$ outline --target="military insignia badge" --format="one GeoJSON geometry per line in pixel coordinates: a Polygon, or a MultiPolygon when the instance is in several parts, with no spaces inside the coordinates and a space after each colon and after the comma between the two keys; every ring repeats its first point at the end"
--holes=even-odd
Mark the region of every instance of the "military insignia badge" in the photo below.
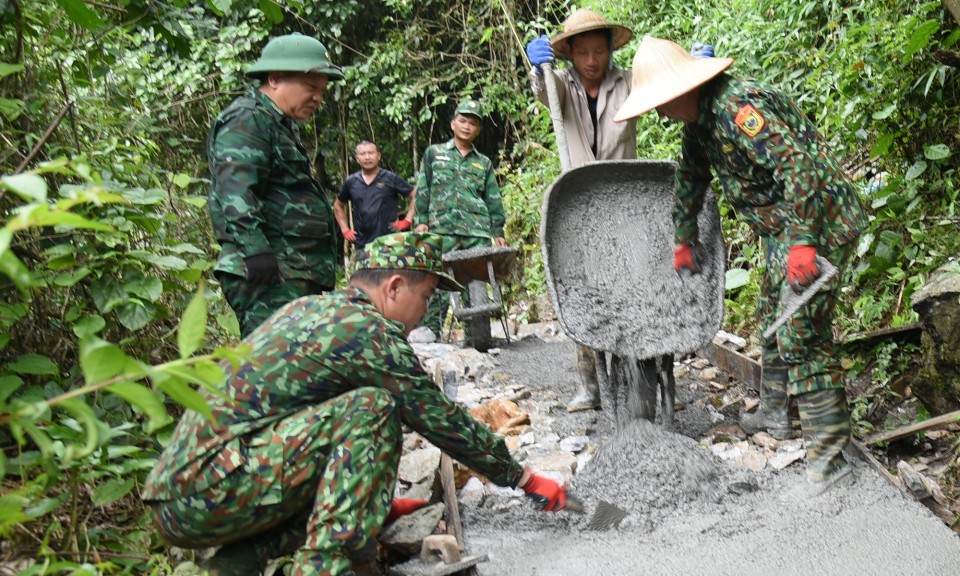
{"type": "Polygon", "coordinates": [[[756,136],[761,131],[765,125],[765,120],[758,110],[752,104],[748,104],[739,110],[735,118],[735,124],[745,133],[752,138],[756,136]]]}
{"type": "Polygon", "coordinates": [[[722,150],[724,154],[728,154],[732,153],[734,149],[734,145],[732,144],[725,144],[722,146],[722,150]]]}

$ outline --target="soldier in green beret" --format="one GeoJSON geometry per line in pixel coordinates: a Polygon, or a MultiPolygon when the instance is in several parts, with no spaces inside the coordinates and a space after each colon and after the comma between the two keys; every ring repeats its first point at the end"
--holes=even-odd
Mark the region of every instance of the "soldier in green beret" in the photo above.
{"type": "MultiPolygon", "coordinates": [[[[452,139],[444,143],[429,146],[424,153],[417,184],[416,207],[417,231],[428,231],[443,235],[443,252],[475,248],[507,245],[504,235],[505,218],[499,189],[490,159],[475,148],[472,143],[479,136],[484,115],[482,104],[478,100],[467,99],[459,104],[451,121],[452,139]]],[[[439,337],[448,306],[447,298],[436,298],[423,323],[439,337]]]]}
{"type": "Polygon", "coordinates": [[[215,236],[222,249],[214,272],[238,320],[244,337],[280,306],[301,296],[332,290],[336,280],[336,241],[332,205],[320,185],[312,176],[310,160],[300,138],[298,123],[309,118],[321,104],[329,81],[343,79],[343,72],[329,60],[326,48],[318,40],[297,33],[274,38],[266,45],[259,60],[246,71],[246,76],[260,80],[260,85],[232,102],[215,120],[209,133],[207,149],[212,181],[208,202],[215,236]]]}
{"type": "Polygon", "coordinates": [[[402,424],[407,426],[462,463],[503,486],[521,487],[540,510],[564,510],[569,498],[563,486],[518,464],[501,439],[442,393],[424,371],[406,336],[420,321],[435,290],[462,291],[462,286],[442,271],[440,237],[432,234],[396,233],[375,239],[357,254],[356,270],[347,289],[300,298],[283,306],[244,340],[251,350],[248,360],[228,370],[221,395],[208,395],[211,417],[187,410],[145,484],[142,497],[152,506],[159,531],[169,543],[190,548],[223,545],[206,566],[212,576],[258,575],[269,559],[293,553],[293,576],[353,574],[349,556],[375,538],[396,503],[392,499],[402,447],[402,424]]]}

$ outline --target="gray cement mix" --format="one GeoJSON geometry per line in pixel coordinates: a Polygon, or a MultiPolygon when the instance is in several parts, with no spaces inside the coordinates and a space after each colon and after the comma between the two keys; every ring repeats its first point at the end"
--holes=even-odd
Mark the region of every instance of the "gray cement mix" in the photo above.
{"type": "MultiPolygon", "coordinates": [[[[526,500],[497,493],[479,507],[461,507],[468,553],[487,553],[491,559],[479,566],[480,575],[526,575],[715,574],[719,575],[900,574],[949,575],[960,573],[960,539],[919,503],[903,495],[861,461],[854,459],[855,474],[815,499],[806,495],[803,463],[778,471],[747,472],[717,459],[690,437],[702,433],[703,420],[693,416],[694,407],[677,413],[673,434],[647,422],[637,422],[615,433],[599,412],[564,415],[556,406],[573,387],[573,344],[523,341],[501,353],[501,366],[513,379],[550,396],[555,388],[557,403],[544,402],[558,433],[566,428],[590,430],[601,442],[597,454],[568,484],[585,503],[586,514],[536,512],[526,500]],[[617,528],[605,531],[589,530],[591,513],[601,499],[614,504],[629,513],[617,528]]],[[[689,381],[678,381],[678,394],[691,388],[689,381]]],[[[680,401],[694,403],[689,394],[680,401]]]]}
{"type": "Polygon", "coordinates": [[[680,276],[673,269],[674,228],[672,222],[674,162],[635,160],[591,163],[569,171],[558,177],[546,192],[542,211],[541,238],[548,286],[562,325],[569,337],[591,348],[644,359],[671,353],[691,353],[707,344],[719,329],[723,316],[724,249],[715,197],[709,192],[699,218],[699,245],[696,256],[702,269],[701,274],[680,276]]]}

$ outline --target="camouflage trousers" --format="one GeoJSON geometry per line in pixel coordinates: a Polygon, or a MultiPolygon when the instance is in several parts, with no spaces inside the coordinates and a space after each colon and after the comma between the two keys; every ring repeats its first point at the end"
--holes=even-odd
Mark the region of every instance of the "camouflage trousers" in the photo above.
{"type": "Polygon", "coordinates": [[[401,451],[402,437],[398,413],[392,395],[380,388],[364,387],[308,408],[244,438],[240,456],[244,463],[218,484],[194,495],[152,504],[158,528],[166,540],[178,546],[196,548],[249,540],[263,565],[269,559],[293,553],[293,576],[330,576],[352,572],[348,553],[360,550],[378,534],[390,509],[401,451]]]}
{"type": "Polygon", "coordinates": [[[237,317],[241,330],[241,337],[245,337],[282,306],[300,297],[327,292],[333,288],[323,287],[313,281],[298,279],[286,279],[283,284],[275,286],[253,283],[240,276],[218,272],[217,277],[227,301],[237,317]]]}
{"type": "MultiPolygon", "coordinates": [[[[853,244],[847,244],[823,255],[841,271],[805,305],[776,331],[775,337],[763,341],[763,360],[765,365],[769,363],[785,364],[787,372],[787,394],[796,396],[807,392],[843,388],[843,372],[839,359],[839,351],[833,340],[832,324],[833,310],[840,292],[841,276],[853,252],[853,244]]],[[[784,312],[781,304],[782,296],[791,288],[786,280],[786,262],[790,246],[779,238],[765,236],[764,241],[766,252],[766,273],[762,276],[758,310],[761,334],[784,312]]]]}
{"type": "MultiPolygon", "coordinates": [[[[769,339],[764,340],[762,358],[763,371],[761,395],[762,410],[780,422],[789,423],[788,411],[790,397],[796,397],[807,451],[808,462],[807,477],[815,481],[822,481],[834,474],[846,464],[841,451],[849,444],[851,429],[838,348],[833,340],[832,313],[840,292],[841,274],[852,256],[853,244],[847,244],[823,255],[841,271],[769,339]]],[[[763,278],[758,306],[762,332],[784,312],[779,302],[785,290],[792,290],[786,280],[786,261],[790,246],[776,238],[765,238],[767,272],[763,278]]]]}
{"type": "MultiPolygon", "coordinates": [[[[422,320],[421,325],[428,327],[440,338],[443,324],[450,306],[449,293],[439,291],[431,300],[426,314],[422,320]]],[[[442,249],[444,254],[453,251],[492,246],[489,238],[466,236],[444,235],[442,249]]],[[[464,306],[468,306],[468,296],[465,291],[460,297],[464,306]]]]}

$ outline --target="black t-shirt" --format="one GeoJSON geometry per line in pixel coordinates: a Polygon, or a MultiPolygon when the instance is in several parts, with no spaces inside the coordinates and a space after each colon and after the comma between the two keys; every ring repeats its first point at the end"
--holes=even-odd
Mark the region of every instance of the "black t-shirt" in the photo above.
{"type": "Polygon", "coordinates": [[[353,206],[353,226],[357,234],[356,244],[361,248],[377,237],[393,232],[388,225],[399,219],[398,208],[398,195],[408,196],[414,187],[391,171],[381,168],[371,184],[367,185],[363,178],[362,171],[358,171],[348,176],[337,197],[342,202],[351,202],[353,206]]]}
{"type": "Polygon", "coordinates": [[[595,157],[596,156],[597,148],[597,131],[598,122],[597,113],[598,97],[591,97],[588,93],[587,96],[588,109],[592,122],[594,138],[591,145],[591,149],[595,157]]]}

